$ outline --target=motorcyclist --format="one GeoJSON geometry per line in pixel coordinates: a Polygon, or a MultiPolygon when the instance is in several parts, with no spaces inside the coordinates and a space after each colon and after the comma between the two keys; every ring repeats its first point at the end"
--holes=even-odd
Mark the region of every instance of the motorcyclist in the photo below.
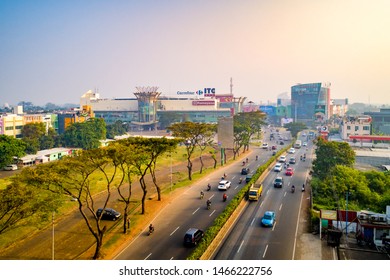
{"type": "Polygon", "coordinates": [[[243,167],[245,165],[245,161],[243,161],[242,164],[243,167]]]}
{"type": "Polygon", "coordinates": [[[153,233],[154,231],[154,227],[151,223],[149,226],[149,234],[153,233]]]}
{"type": "Polygon", "coordinates": [[[211,205],[211,201],[209,198],[206,203],[208,209],[209,209],[211,205]]]}
{"type": "Polygon", "coordinates": [[[258,156],[256,154],[256,162],[258,160],[258,156]]]}
{"type": "Polygon", "coordinates": [[[241,176],[239,179],[239,184],[241,184],[243,180],[241,176]]]}
{"type": "Polygon", "coordinates": [[[200,197],[202,200],[204,196],[204,192],[202,190],[200,193],[200,197]]]}
{"type": "Polygon", "coordinates": [[[226,201],[227,200],[227,196],[225,192],[223,195],[223,201],[226,201]]]}
{"type": "Polygon", "coordinates": [[[293,193],[295,191],[295,187],[296,186],[292,185],[291,190],[293,193]]]}
{"type": "Polygon", "coordinates": [[[210,191],[211,190],[211,186],[209,182],[207,186],[207,191],[210,191]]]}
{"type": "Polygon", "coordinates": [[[249,158],[246,158],[246,162],[247,164],[249,160],[247,159],[249,158]]]}
{"type": "Polygon", "coordinates": [[[225,179],[227,176],[225,172],[223,176],[225,179]]]}
{"type": "Polygon", "coordinates": [[[305,190],[305,184],[303,184],[302,187],[302,192],[306,191],[305,190]]]}

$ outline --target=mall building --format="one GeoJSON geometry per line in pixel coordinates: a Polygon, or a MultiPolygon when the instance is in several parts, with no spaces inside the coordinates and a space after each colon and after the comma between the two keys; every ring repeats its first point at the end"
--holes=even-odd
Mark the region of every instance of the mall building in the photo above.
{"type": "Polygon", "coordinates": [[[158,87],[136,87],[134,94],[135,98],[121,98],[107,99],[101,98],[99,93],[94,92],[90,90],[81,96],[80,101],[80,108],[87,106],[91,108],[95,117],[104,119],[107,124],[112,124],[119,120],[125,123],[128,123],[131,130],[144,130],[165,129],[171,124],[177,122],[185,121],[209,123],[218,123],[218,118],[232,116],[243,111],[243,104],[247,97],[235,97],[231,92],[227,94],[217,94],[215,88],[205,88],[201,90],[193,91],[177,91],[175,96],[165,96],[158,92],[158,87]]]}

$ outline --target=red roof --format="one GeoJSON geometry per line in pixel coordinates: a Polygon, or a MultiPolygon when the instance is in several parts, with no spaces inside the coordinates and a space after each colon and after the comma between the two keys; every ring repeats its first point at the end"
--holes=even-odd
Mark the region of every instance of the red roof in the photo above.
{"type": "Polygon", "coordinates": [[[372,135],[350,135],[349,137],[350,139],[363,140],[375,140],[390,141],[390,136],[386,136],[372,135]]]}

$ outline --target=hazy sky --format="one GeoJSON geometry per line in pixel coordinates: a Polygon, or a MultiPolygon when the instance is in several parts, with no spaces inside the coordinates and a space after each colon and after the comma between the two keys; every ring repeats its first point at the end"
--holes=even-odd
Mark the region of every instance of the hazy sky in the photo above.
{"type": "Polygon", "coordinates": [[[163,95],[176,95],[176,91],[193,91],[213,86],[218,94],[230,92],[230,78],[233,77],[233,93],[237,96],[247,96],[249,100],[259,103],[274,102],[280,93],[290,93],[291,86],[300,83],[331,82],[331,98],[349,98],[351,102],[360,102],[376,104],[390,103],[390,1],[364,0],[185,0],[172,1],[155,0],[122,1],[50,0],[0,0],[0,105],[6,103],[15,104],[20,101],[30,101],[37,105],[45,105],[48,101],[56,104],[79,103],[80,96],[90,89],[98,88],[100,95],[105,98],[132,97],[136,86],[158,86],[163,95]]]}

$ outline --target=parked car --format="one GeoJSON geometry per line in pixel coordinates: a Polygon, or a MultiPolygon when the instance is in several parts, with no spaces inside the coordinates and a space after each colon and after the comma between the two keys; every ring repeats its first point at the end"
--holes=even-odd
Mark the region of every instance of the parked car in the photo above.
{"type": "Polygon", "coordinates": [[[281,172],[283,167],[281,163],[276,163],[274,167],[274,171],[277,172],[281,172]]]}
{"type": "Polygon", "coordinates": [[[184,246],[194,246],[198,244],[201,240],[203,238],[204,234],[203,230],[195,228],[191,228],[189,229],[188,229],[184,236],[184,246]]]}
{"type": "Polygon", "coordinates": [[[289,164],[295,164],[296,163],[296,159],[293,157],[292,156],[289,160],[289,164]]]}
{"type": "Polygon", "coordinates": [[[294,172],[292,168],[291,169],[290,167],[286,169],[285,175],[288,176],[293,176],[294,172]]]}
{"type": "Polygon", "coordinates": [[[101,219],[107,220],[111,220],[114,221],[118,219],[121,215],[120,213],[115,210],[111,208],[105,208],[104,211],[104,213],[102,208],[99,208],[96,213],[97,216],[100,217],[102,215],[101,219]],[[103,214],[101,213],[103,212],[103,214]]]}
{"type": "Polygon", "coordinates": [[[226,189],[230,188],[231,184],[231,182],[227,180],[224,180],[220,181],[218,186],[218,190],[228,190],[226,189]]]}
{"type": "Polygon", "coordinates": [[[261,220],[261,225],[265,227],[272,227],[274,225],[276,216],[275,212],[271,211],[266,211],[264,214],[262,219],[261,220]]]}
{"type": "Polygon", "coordinates": [[[241,175],[245,175],[249,174],[250,170],[249,168],[242,168],[241,173],[241,175]]]}
{"type": "Polygon", "coordinates": [[[17,165],[15,164],[10,164],[12,165],[8,165],[4,167],[4,170],[9,171],[13,171],[18,169],[17,165]]]}
{"type": "Polygon", "coordinates": [[[274,187],[281,188],[283,187],[283,183],[284,183],[283,177],[282,177],[279,176],[275,178],[274,183],[274,187]]]}

